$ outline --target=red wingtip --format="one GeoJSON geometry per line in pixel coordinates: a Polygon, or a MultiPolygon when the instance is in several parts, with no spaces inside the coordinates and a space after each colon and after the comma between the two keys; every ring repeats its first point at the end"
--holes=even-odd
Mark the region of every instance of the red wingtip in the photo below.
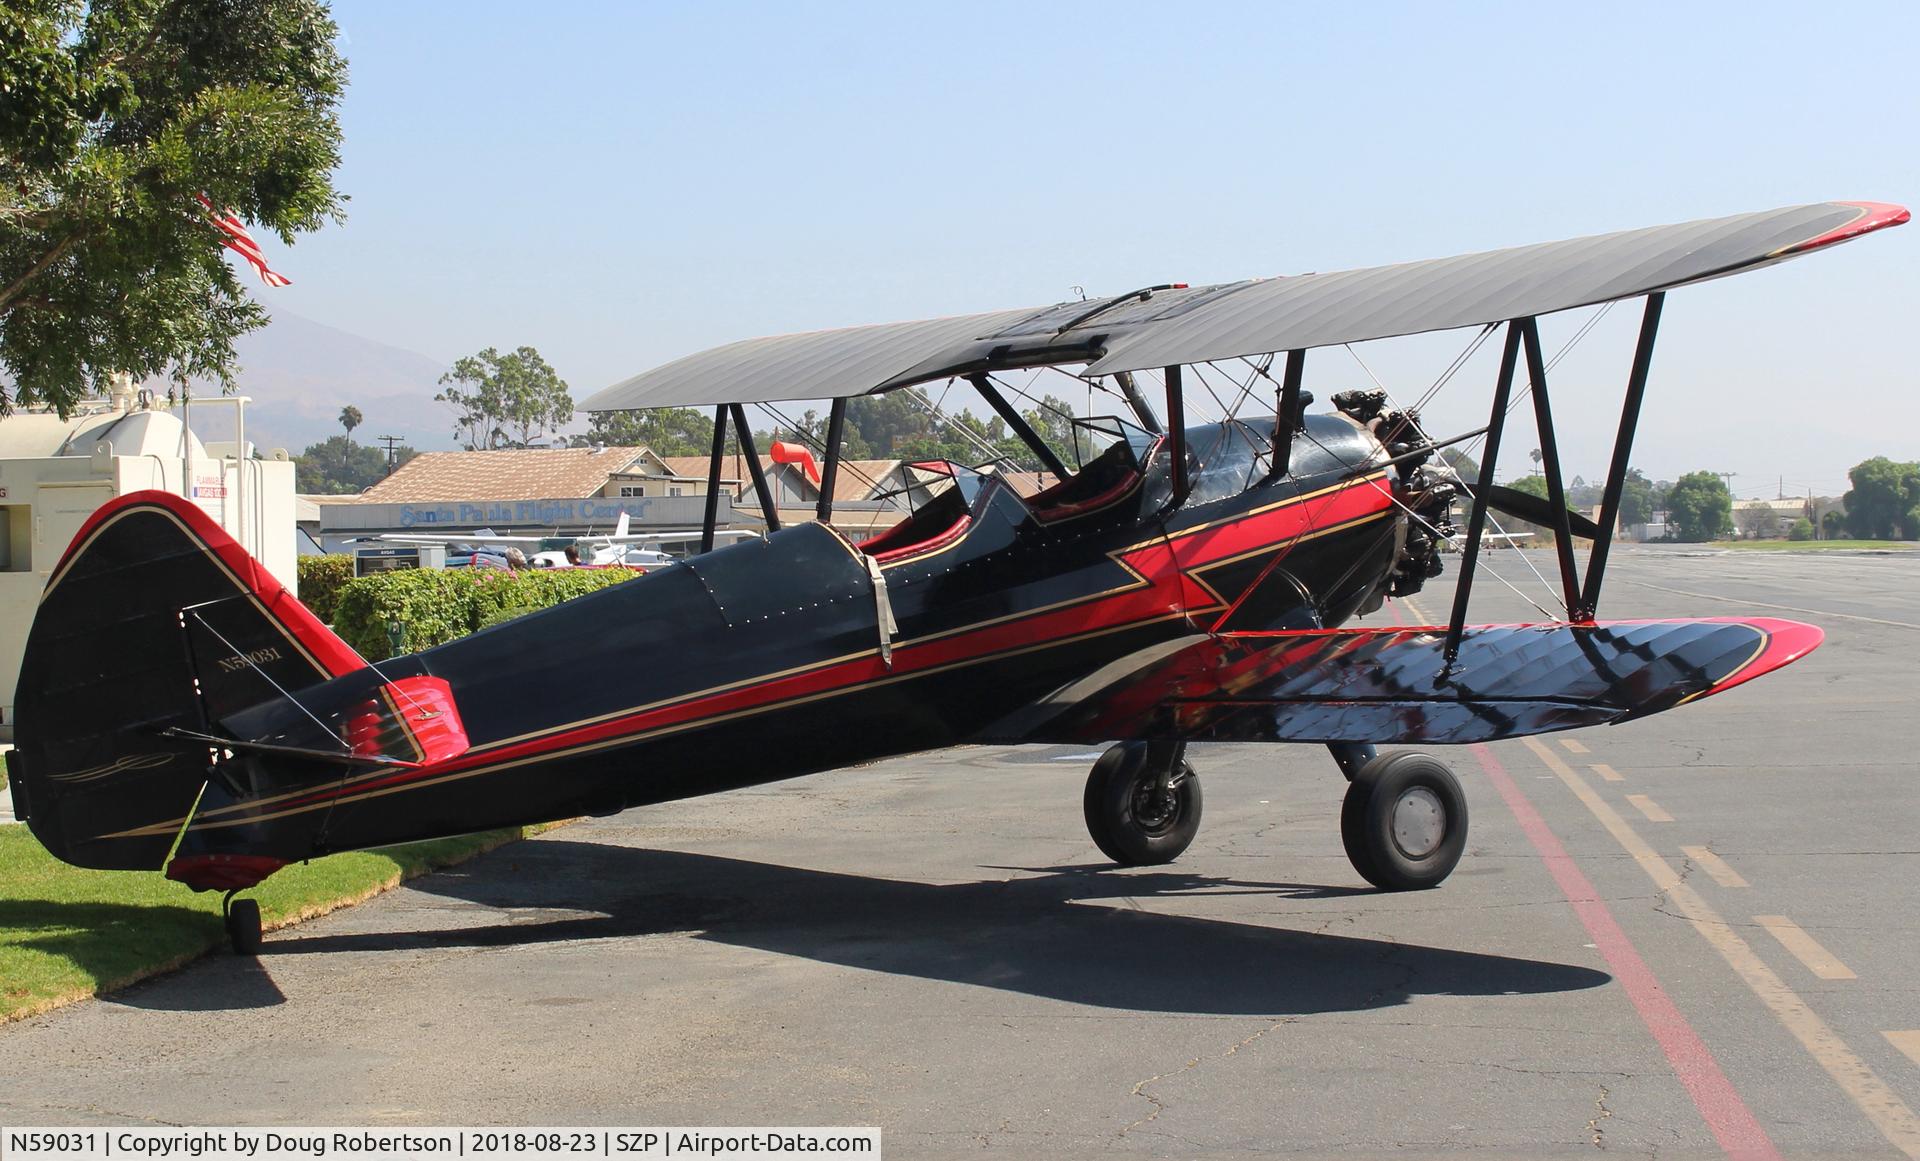
{"type": "Polygon", "coordinates": [[[1874,231],[1907,223],[1911,215],[1905,207],[1888,203],[1847,201],[1833,204],[1853,207],[1861,212],[1851,221],[1815,238],[1783,248],[1779,253],[1783,255],[1803,253],[1853,239],[1874,231]]]}
{"type": "Polygon", "coordinates": [[[1713,619],[1732,621],[1750,626],[1765,634],[1765,640],[1752,658],[1712,687],[1710,693],[1719,693],[1794,662],[1817,648],[1824,640],[1824,631],[1813,625],[1784,619],[1735,617],[1713,619]]]}

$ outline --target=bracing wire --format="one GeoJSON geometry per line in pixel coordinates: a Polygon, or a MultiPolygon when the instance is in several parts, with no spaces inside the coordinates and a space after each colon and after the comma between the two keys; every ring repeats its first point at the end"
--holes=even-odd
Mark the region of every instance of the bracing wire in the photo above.
{"type": "MultiPolygon", "coordinates": [[[[331,727],[327,725],[253,660],[246,651],[235,645],[193,608],[181,610],[191,614],[198,623],[214,635],[228,649],[262,677],[284,698],[293,704],[318,727],[324,736],[338,740],[331,727]]],[[[341,745],[343,752],[352,753],[343,741],[341,745]]]]}
{"type": "MultiPolygon", "coordinates": [[[[1434,525],[1396,496],[1394,496],[1391,488],[1382,487],[1376,480],[1371,485],[1381,491],[1391,502],[1438,539],[1450,539],[1434,525]]],[[[1524,601],[1550,620],[1556,619],[1553,613],[1490,568],[1488,572],[1524,601]]],[[[1357,471],[1360,466],[1349,463],[1319,441],[1309,432],[1304,433],[1307,439],[1323,452],[1350,471],[1357,471]]],[[[1502,536],[1507,535],[1489,511],[1488,517],[1502,536]]],[[[1551,587],[1541,578],[1543,586],[1551,591],[1551,587]]],[[[1458,473],[1453,473],[1455,481],[1459,481],[1458,473]]],[[[1532,567],[1530,559],[1527,564],[1532,567]]]]}
{"type": "Polygon", "coordinates": [[[925,410],[937,422],[944,424],[974,446],[976,450],[983,452],[988,462],[1007,463],[1011,465],[1012,461],[975,432],[939,411],[932,403],[916,392],[909,389],[908,397],[925,410]]]}
{"type": "MultiPolygon", "coordinates": [[[[1081,452],[1079,430],[1076,424],[1077,417],[1030,394],[1026,391],[1003,379],[989,373],[988,378],[990,383],[1016,395],[1040,409],[1051,412],[1067,420],[1072,433],[1073,455],[1077,467],[1085,467],[1085,458],[1081,452]]],[[[1034,380],[1030,379],[1028,385],[1032,386],[1034,380]]]]}
{"type": "MultiPolygon", "coordinates": [[[[1238,410],[1250,396],[1252,383],[1258,374],[1249,376],[1246,384],[1238,384],[1240,392],[1232,407],[1223,409],[1222,426],[1234,437],[1246,441],[1256,463],[1270,456],[1271,444],[1255,439],[1248,425],[1237,419],[1238,410]]],[[[1231,384],[1235,382],[1233,376],[1213,362],[1209,361],[1203,364],[1192,364],[1192,370],[1211,395],[1215,394],[1203,368],[1208,368],[1228,379],[1231,384]]],[[[1226,449],[1226,438],[1224,433],[1218,446],[1223,453],[1226,449]]]]}
{"type": "MultiPolygon", "coordinates": [[[[1615,304],[1611,301],[1601,305],[1543,366],[1543,371],[1552,371],[1604,318],[1615,304]]],[[[1430,400],[1456,373],[1492,332],[1497,324],[1487,324],[1453,365],[1421,398],[1421,405],[1430,400]]],[[[1522,553],[1521,558],[1541,584],[1552,596],[1554,603],[1565,605],[1564,596],[1548,581],[1529,557],[1522,553]]],[[[1523,400],[1531,398],[1533,384],[1529,375],[1522,390],[1514,391],[1503,416],[1510,416],[1523,400]]],[[[1483,432],[1460,448],[1457,454],[1470,455],[1483,446],[1490,432],[1483,432]]],[[[1443,457],[1437,457],[1438,464],[1464,488],[1467,484],[1450,462],[1443,457]]],[[[1487,514],[1488,521],[1501,536],[1509,536],[1490,510],[1487,514]]],[[[1516,589],[1516,593],[1545,615],[1553,615],[1516,589]]],[[[1365,369],[1365,364],[1355,352],[1353,357],[1365,369]]],[[[1493,573],[1512,589],[1511,583],[1493,573]]]]}
{"type": "Polygon", "coordinates": [[[1341,344],[1374,384],[1376,388],[1390,395],[1386,387],[1354,349],[1350,342],[1341,344]]]}

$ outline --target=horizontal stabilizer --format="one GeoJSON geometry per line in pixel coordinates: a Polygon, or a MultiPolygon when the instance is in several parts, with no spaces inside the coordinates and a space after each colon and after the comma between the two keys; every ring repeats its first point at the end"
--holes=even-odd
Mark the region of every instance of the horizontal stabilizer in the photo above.
{"type": "Polygon", "coordinates": [[[377,754],[359,754],[347,749],[329,750],[229,738],[173,726],[159,732],[165,737],[200,742],[242,753],[272,754],[350,766],[367,765],[381,765],[416,769],[420,763],[377,754]]]}
{"type": "Polygon", "coordinates": [[[380,682],[377,670],[369,669],[362,677],[374,679],[362,696],[345,702],[346,708],[317,715],[293,696],[221,720],[221,729],[244,742],[226,742],[235,748],[305,757],[336,764],[423,766],[457,757],[469,748],[468,738],[447,680],[419,674],[380,682]]]}
{"type": "Polygon", "coordinates": [[[1193,641],[1090,693],[1014,741],[1093,744],[1118,739],[1258,742],[1472,743],[1631,720],[1730,688],[1802,657],[1824,637],[1815,626],[1770,618],[1470,626],[1451,667],[1445,661],[1442,627],[1370,628],[1227,634],[1193,641]]]}

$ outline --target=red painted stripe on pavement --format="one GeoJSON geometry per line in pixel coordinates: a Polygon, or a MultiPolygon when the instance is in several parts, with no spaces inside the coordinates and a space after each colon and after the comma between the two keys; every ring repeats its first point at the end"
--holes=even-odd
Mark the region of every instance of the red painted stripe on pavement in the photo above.
{"type": "Polygon", "coordinates": [[[1476,743],[1470,747],[1606,961],[1726,1155],[1743,1161],[1780,1158],[1779,1152],[1718,1065],[1713,1055],[1680,1011],[1635,948],[1593,886],[1488,746],[1476,743]]]}

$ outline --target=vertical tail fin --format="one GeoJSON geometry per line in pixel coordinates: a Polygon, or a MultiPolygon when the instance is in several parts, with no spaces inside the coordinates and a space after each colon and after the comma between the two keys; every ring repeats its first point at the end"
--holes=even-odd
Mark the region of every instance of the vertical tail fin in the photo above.
{"type": "Polygon", "coordinates": [[[8,763],[32,830],[54,855],[79,865],[111,869],[157,869],[171,846],[172,834],[127,834],[187,816],[206,778],[207,746],[159,736],[169,726],[205,732],[211,722],[255,703],[363,668],[366,663],[197,507],[168,492],[131,493],[104,506],[86,523],[49,579],[30,632],[19,681],[15,753],[8,763]]]}

